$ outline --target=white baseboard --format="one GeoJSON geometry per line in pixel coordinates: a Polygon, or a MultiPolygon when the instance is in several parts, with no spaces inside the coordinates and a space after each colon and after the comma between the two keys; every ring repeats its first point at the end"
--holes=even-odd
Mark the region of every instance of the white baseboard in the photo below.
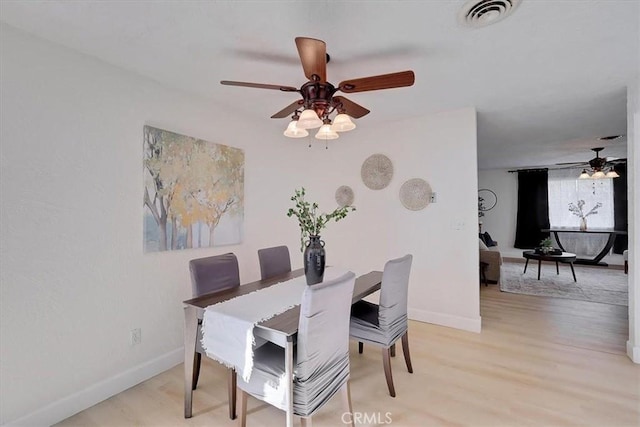
{"type": "Polygon", "coordinates": [[[175,366],[183,362],[184,358],[184,348],[179,348],[144,363],[90,386],[85,389],[47,405],[30,414],[3,425],[8,427],[19,426],[50,426],[115,395],[175,366]]]}
{"type": "Polygon", "coordinates": [[[632,341],[627,341],[626,345],[627,353],[628,357],[636,364],[640,364],[640,346],[635,346],[630,342],[632,341]]]}
{"type": "Polygon", "coordinates": [[[440,325],[473,332],[480,333],[481,329],[481,317],[473,318],[468,318],[442,313],[416,309],[408,308],[408,319],[440,325]]]}

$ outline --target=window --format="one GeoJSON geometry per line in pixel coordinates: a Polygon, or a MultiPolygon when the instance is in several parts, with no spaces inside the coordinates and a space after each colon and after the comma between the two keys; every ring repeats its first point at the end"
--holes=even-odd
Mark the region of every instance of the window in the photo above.
{"type": "Polygon", "coordinates": [[[577,179],[579,171],[569,169],[565,170],[550,170],[548,186],[549,200],[549,219],[552,227],[580,227],[580,217],[573,214],[569,209],[570,202],[577,206],[579,200],[585,200],[583,211],[585,215],[600,202],[602,206],[586,218],[589,228],[613,228],[614,224],[613,187],[613,179],[589,179],[583,180],[577,179]]]}
{"type": "MultiPolygon", "coordinates": [[[[580,200],[584,200],[582,211],[586,215],[599,203],[602,205],[586,218],[588,228],[614,228],[613,179],[588,179],[584,180],[576,179],[581,171],[573,169],[564,170],[549,170],[548,178],[549,219],[552,228],[565,227],[576,228],[580,226],[580,217],[573,214],[569,209],[570,202],[577,206],[580,200]]],[[[583,254],[594,255],[603,247],[607,236],[595,234],[588,235],[583,233],[564,233],[560,236],[563,245],[567,251],[583,254]]]]}

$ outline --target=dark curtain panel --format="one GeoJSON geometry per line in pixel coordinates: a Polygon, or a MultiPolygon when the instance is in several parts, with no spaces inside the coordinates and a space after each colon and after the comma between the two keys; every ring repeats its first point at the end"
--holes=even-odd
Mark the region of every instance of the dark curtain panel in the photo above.
{"type": "Polygon", "coordinates": [[[548,232],[541,232],[541,229],[550,228],[548,198],[548,173],[547,169],[537,169],[539,170],[518,171],[518,208],[517,215],[516,234],[514,246],[517,248],[530,249],[539,246],[540,241],[549,236],[548,232]]]}
{"type": "MultiPolygon", "coordinates": [[[[627,165],[625,163],[616,165],[614,169],[619,175],[619,177],[613,179],[614,222],[614,229],[628,231],[628,218],[627,211],[628,207],[627,190],[627,165]]],[[[620,254],[628,248],[628,235],[618,235],[614,242],[613,249],[613,253],[620,254]]]]}

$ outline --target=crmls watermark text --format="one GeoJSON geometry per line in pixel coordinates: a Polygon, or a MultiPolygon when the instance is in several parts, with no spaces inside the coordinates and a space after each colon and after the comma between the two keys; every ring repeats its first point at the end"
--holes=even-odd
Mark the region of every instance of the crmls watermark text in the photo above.
{"type": "Polygon", "coordinates": [[[385,424],[392,424],[392,412],[384,412],[386,413],[378,412],[367,413],[365,412],[355,412],[351,413],[345,412],[347,413],[343,413],[341,419],[344,424],[349,424],[353,421],[354,424],[374,424],[378,425],[385,424]]]}

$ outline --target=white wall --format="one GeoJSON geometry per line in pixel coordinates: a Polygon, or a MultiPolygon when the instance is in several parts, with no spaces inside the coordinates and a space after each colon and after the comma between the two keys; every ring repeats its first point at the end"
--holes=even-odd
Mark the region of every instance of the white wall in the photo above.
{"type": "MultiPolygon", "coordinates": [[[[629,161],[628,175],[629,237],[629,337],[627,344],[627,355],[636,363],[640,363],[640,249],[640,196],[638,192],[640,186],[640,71],[637,71],[636,81],[628,87],[627,94],[628,157],[629,161]]],[[[638,56],[638,66],[636,70],[640,70],[640,50],[638,56]]]]}
{"type": "Polygon", "coordinates": [[[286,123],[264,119],[264,127],[248,128],[211,102],[164,87],[152,81],[1,25],[0,227],[0,277],[0,374],[1,424],[49,425],[182,361],[182,300],[191,297],[187,260],[232,251],[239,256],[242,282],[258,279],[257,248],[283,243],[289,246],[294,267],[301,266],[297,224],[285,215],[293,189],[304,185],[323,208],[333,209],[335,188],[344,184],[354,187],[358,210],[340,223],[330,224],[323,236],[327,243],[328,263],[345,265],[359,273],[381,268],[388,258],[414,253],[410,290],[411,317],[475,331],[480,328],[476,242],[476,135],[475,110],[469,109],[405,120],[397,126],[377,126],[374,118],[360,120],[358,129],[329,146],[307,149],[307,141],[288,140],[280,134],[286,123]],[[142,129],[145,124],[245,149],[245,241],[238,246],[149,254],[142,254],[142,129]],[[359,178],[361,162],[376,151],[389,154],[397,171],[389,188],[376,192],[366,189],[359,178]],[[418,213],[401,208],[397,194],[402,181],[415,177],[425,177],[438,193],[439,202],[418,213]],[[139,326],[142,330],[142,345],[129,347],[129,331],[139,326]],[[465,223],[463,230],[451,230],[457,223],[465,223]],[[455,169],[447,161],[456,158],[455,169]]]}
{"type": "Polygon", "coordinates": [[[475,110],[471,108],[416,118],[410,118],[378,128],[371,126],[371,122],[360,120],[358,128],[332,144],[328,150],[320,150],[318,158],[324,160],[309,168],[310,176],[297,178],[319,202],[321,207],[333,208],[335,190],[343,184],[354,188],[356,212],[337,224],[330,224],[323,236],[327,242],[328,263],[335,263],[342,259],[350,259],[351,267],[362,273],[373,268],[380,268],[386,260],[410,252],[414,255],[409,296],[411,318],[476,331],[480,330],[479,303],[476,266],[478,262],[476,208],[476,125],[475,110]],[[387,154],[394,164],[394,179],[386,189],[376,191],[368,189],[362,182],[360,175],[362,162],[373,153],[387,154]],[[399,202],[399,189],[406,180],[417,177],[425,179],[437,194],[437,202],[418,212],[406,210],[399,202]],[[455,169],[447,160],[456,157],[455,169]],[[465,223],[462,229],[454,230],[457,223],[465,223]]]}
{"type": "Polygon", "coordinates": [[[517,212],[517,174],[513,173],[509,173],[507,169],[494,169],[490,170],[478,170],[478,189],[487,189],[491,190],[496,194],[497,202],[496,206],[492,209],[485,212],[485,216],[479,219],[482,221],[482,231],[490,234],[493,240],[497,241],[503,256],[521,256],[523,250],[514,248],[517,212]]]}

